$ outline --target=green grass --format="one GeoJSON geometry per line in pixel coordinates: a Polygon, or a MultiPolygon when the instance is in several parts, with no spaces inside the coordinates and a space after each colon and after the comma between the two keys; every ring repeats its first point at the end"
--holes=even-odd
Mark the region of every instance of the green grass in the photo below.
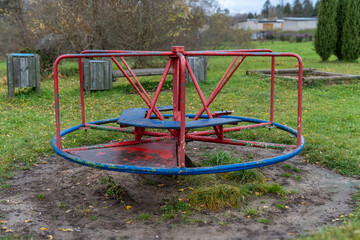
{"type": "Polygon", "coordinates": [[[185,222],[189,220],[188,216],[193,215],[193,211],[190,205],[187,201],[179,201],[178,199],[174,198],[173,198],[163,206],[159,209],[162,214],[163,218],[168,220],[170,219],[174,219],[178,218],[182,221],[185,222]]]}
{"type": "Polygon", "coordinates": [[[259,223],[270,224],[271,222],[271,220],[267,218],[260,218],[257,220],[259,223]]]}
{"type": "Polygon", "coordinates": [[[151,219],[153,216],[151,213],[141,213],[137,218],[142,221],[146,221],[151,219]]]}

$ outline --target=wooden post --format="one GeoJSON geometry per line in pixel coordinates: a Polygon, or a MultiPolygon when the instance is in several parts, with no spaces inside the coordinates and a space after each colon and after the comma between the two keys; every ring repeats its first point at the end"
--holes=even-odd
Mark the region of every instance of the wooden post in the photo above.
{"type": "Polygon", "coordinates": [[[95,60],[91,60],[83,58],[85,59],[81,60],[83,61],[83,72],[84,88],[87,94],[91,92],[91,90],[111,90],[112,88],[112,61],[108,59],[95,60]]]}
{"type": "Polygon", "coordinates": [[[15,88],[31,87],[36,90],[36,94],[40,94],[40,62],[38,54],[30,54],[15,53],[6,55],[7,61],[7,75],[8,93],[8,97],[12,99],[15,95],[15,88]]]}
{"type": "MultiPolygon", "coordinates": [[[[207,77],[207,58],[203,56],[204,57],[187,57],[187,61],[188,61],[193,72],[197,81],[199,82],[202,81],[206,81],[207,77]]],[[[192,80],[188,71],[186,69],[186,82],[192,82],[192,80]]]]}

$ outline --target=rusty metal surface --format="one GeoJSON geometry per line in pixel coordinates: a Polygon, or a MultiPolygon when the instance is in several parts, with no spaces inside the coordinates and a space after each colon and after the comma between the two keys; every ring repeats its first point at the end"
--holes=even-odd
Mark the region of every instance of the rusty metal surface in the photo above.
{"type": "Polygon", "coordinates": [[[107,148],[93,149],[73,151],[69,151],[70,154],[86,159],[90,161],[106,164],[126,165],[139,166],[155,167],[170,168],[177,167],[176,152],[176,142],[172,140],[168,140],[170,141],[155,142],[140,144],[107,148]]]}

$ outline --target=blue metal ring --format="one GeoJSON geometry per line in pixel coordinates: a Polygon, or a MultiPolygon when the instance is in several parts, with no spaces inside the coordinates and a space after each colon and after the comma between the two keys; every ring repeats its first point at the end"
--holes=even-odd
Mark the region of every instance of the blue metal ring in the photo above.
{"type": "MultiPolygon", "coordinates": [[[[56,153],[69,161],[90,167],[107,170],[132,173],[162,175],[188,175],[207,174],[229,172],[261,167],[266,166],[285,161],[299,154],[303,149],[305,145],[305,140],[303,136],[301,136],[301,145],[287,153],[280,156],[249,162],[225,165],[204,167],[184,168],[170,168],[148,167],[141,167],[128,165],[105,164],[86,160],[65,152],[61,149],[56,149],[56,136],[54,136],[51,142],[53,148],[56,153]]],[[[243,117],[231,116],[231,118],[238,118],[245,122],[260,123],[264,123],[269,122],[264,120],[243,117]]],[[[278,128],[293,134],[297,136],[297,131],[289,127],[274,122],[273,125],[278,128]]],[[[60,133],[60,136],[64,136],[79,129],[85,125],[81,124],[80,125],[74,126],[64,130],[60,133]]],[[[110,119],[106,119],[92,122],[88,124],[103,124],[112,122],[116,122],[119,118],[114,118],[110,119]]],[[[207,118],[207,115],[202,115],[201,118],[207,118]]],[[[187,117],[193,117],[196,115],[189,115],[187,117]]],[[[221,116],[226,118],[228,116],[221,116]]]]}

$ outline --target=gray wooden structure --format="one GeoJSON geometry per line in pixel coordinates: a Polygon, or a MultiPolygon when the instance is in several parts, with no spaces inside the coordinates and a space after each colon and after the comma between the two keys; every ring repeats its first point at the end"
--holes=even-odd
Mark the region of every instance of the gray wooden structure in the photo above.
{"type": "MultiPolygon", "coordinates": [[[[206,81],[207,77],[207,58],[205,57],[188,57],[187,59],[189,63],[197,81],[206,81]]],[[[165,68],[150,68],[148,69],[132,69],[132,70],[136,77],[140,76],[149,76],[162,75],[165,70],[165,68]]],[[[125,77],[123,73],[119,70],[114,70],[113,73],[113,81],[115,82],[117,77],[125,77]]],[[[186,82],[192,82],[189,72],[186,69],[186,82]]],[[[132,76],[128,70],[125,70],[126,74],[131,77],[132,76]]],[[[169,74],[172,74],[172,68],[169,69],[169,74]]]]}
{"type": "MultiPolygon", "coordinates": [[[[207,58],[205,57],[187,57],[187,59],[193,72],[195,77],[198,82],[202,81],[206,81],[207,77],[207,58]]],[[[189,72],[186,69],[186,82],[192,82],[189,72]]]]}
{"type": "Polygon", "coordinates": [[[89,93],[94,90],[111,90],[113,86],[112,79],[112,61],[109,59],[92,60],[86,59],[82,59],[83,72],[83,76],[84,88],[87,93],[89,93]]]}
{"type": "Polygon", "coordinates": [[[35,89],[37,94],[40,94],[40,60],[37,54],[13,53],[6,55],[7,63],[7,76],[8,94],[9,98],[13,98],[15,95],[15,88],[24,88],[31,87],[35,89]]]}
{"type": "MultiPolygon", "coordinates": [[[[151,68],[147,69],[132,69],[132,71],[135,75],[136,76],[150,76],[161,75],[164,73],[165,69],[166,68],[151,68]]],[[[116,77],[125,77],[123,73],[119,70],[114,70],[113,73],[114,81],[116,81],[116,77]]],[[[132,76],[128,70],[125,70],[126,74],[131,77],[132,76]]],[[[169,72],[170,75],[172,73],[172,69],[170,67],[169,72]]]]}

